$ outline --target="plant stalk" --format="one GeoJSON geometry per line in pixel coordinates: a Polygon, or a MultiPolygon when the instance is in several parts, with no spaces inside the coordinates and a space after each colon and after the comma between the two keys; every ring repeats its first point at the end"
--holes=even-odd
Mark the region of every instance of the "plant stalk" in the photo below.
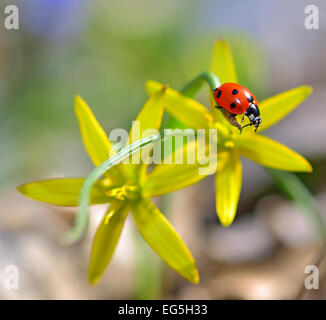
{"type": "Polygon", "coordinates": [[[213,91],[221,85],[219,80],[216,75],[211,72],[206,71],[200,74],[184,86],[184,87],[181,91],[183,94],[189,97],[193,97],[199,90],[205,82],[209,85],[210,89],[213,91]]]}

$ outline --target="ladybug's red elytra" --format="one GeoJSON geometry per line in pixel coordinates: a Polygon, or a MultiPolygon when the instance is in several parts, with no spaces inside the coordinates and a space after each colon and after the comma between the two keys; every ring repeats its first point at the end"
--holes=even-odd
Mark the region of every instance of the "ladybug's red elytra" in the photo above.
{"type": "Polygon", "coordinates": [[[262,121],[260,115],[260,113],[255,96],[246,88],[238,84],[234,83],[224,83],[219,87],[214,90],[214,97],[217,104],[217,108],[221,111],[224,116],[232,125],[236,127],[241,131],[244,127],[249,125],[253,125],[256,131],[262,121]],[[249,118],[250,122],[248,125],[242,127],[238,122],[236,118],[237,114],[243,114],[241,123],[243,122],[245,114],[249,118]]]}

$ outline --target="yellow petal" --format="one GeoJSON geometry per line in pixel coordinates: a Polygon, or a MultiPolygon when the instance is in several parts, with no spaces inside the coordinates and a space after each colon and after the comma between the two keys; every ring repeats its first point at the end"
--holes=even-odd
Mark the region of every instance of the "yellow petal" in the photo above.
{"type": "Polygon", "coordinates": [[[234,62],[231,50],[229,45],[225,39],[216,41],[214,48],[211,60],[211,66],[210,70],[217,76],[222,84],[228,82],[237,83],[237,76],[234,62]]]}
{"type": "Polygon", "coordinates": [[[95,117],[91,110],[87,104],[80,96],[75,96],[75,112],[78,119],[81,134],[84,145],[86,150],[95,166],[97,166],[109,158],[109,153],[111,149],[111,145],[109,140],[106,134],[103,129],[98,122],[95,117]]]}
{"type": "Polygon", "coordinates": [[[188,280],[194,283],[199,283],[199,278],[198,271],[194,260],[189,250],[184,243],[181,238],[172,226],[160,211],[156,207],[152,201],[148,199],[142,199],[132,207],[132,212],[133,218],[140,233],[144,239],[153,250],[172,268],[188,280]]]}
{"type": "MultiPolygon", "coordinates": [[[[171,115],[184,124],[190,128],[209,128],[210,124],[213,120],[211,115],[207,109],[202,105],[198,102],[193,99],[187,97],[172,89],[168,88],[166,92],[165,100],[165,110],[171,115]]],[[[147,81],[146,85],[146,89],[149,94],[152,95],[158,90],[162,88],[162,84],[154,81],[147,81]]]]}
{"type": "MultiPolygon", "coordinates": [[[[232,54],[231,49],[227,41],[223,39],[216,41],[213,50],[211,61],[210,71],[214,73],[220,80],[221,84],[230,82],[237,83],[237,75],[235,65],[232,54]]],[[[224,117],[221,112],[221,111],[215,108],[216,103],[214,99],[213,100],[211,94],[212,111],[214,118],[214,120],[222,124],[227,127],[231,130],[235,132],[237,129],[230,124],[224,117]]]]}
{"type": "Polygon", "coordinates": [[[148,100],[138,115],[136,121],[140,121],[140,126],[139,130],[141,135],[133,142],[132,139],[133,131],[134,127],[132,127],[129,135],[129,143],[135,142],[139,140],[139,138],[145,138],[151,134],[147,134],[143,135],[144,131],[150,129],[154,129],[158,130],[160,127],[163,115],[164,109],[164,98],[167,86],[163,86],[160,90],[156,91],[148,100]]]}
{"type": "Polygon", "coordinates": [[[120,236],[126,218],[128,213],[129,209],[128,203],[124,201],[115,201],[109,208],[106,214],[102,220],[98,228],[94,237],[89,264],[88,277],[90,283],[95,284],[97,283],[107,267],[111,259],[114,252],[120,236]]]}
{"type": "Polygon", "coordinates": [[[284,145],[264,136],[256,134],[251,135],[244,135],[238,136],[234,139],[235,147],[239,149],[240,154],[264,166],[265,166],[281,170],[292,171],[311,172],[312,168],[310,164],[307,160],[297,153],[284,145]]]}
{"type": "MultiPolygon", "coordinates": [[[[164,86],[150,97],[138,115],[130,131],[129,136],[129,144],[130,144],[139,140],[147,137],[156,133],[152,130],[157,130],[160,128],[163,115],[164,111],[165,93],[168,86],[164,86]]],[[[142,169],[142,173],[145,173],[146,167],[145,165],[130,164],[126,164],[124,167],[130,175],[134,175],[141,167],[142,169]]],[[[140,162],[141,155],[141,151],[138,151],[129,158],[130,163],[133,159],[137,159],[138,162],[140,162]]],[[[148,147],[152,149],[152,146],[148,147]]]]}
{"type": "MultiPolygon", "coordinates": [[[[173,151],[172,156],[171,155],[172,164],[164,164],[164,158],[161,164],[157,164],[151,172],[144,177],[144,181],[142,187],[142,191],[145,196],[151,197],[165,194],[187,187],[200,181],[209,175],[215,173],[217,164],[216,163],[216,152],[211,152],[212,154],[206,156],[207,164],[200,164],[196,158],[193,164],[187,163],[187,152],[198,156],[198,149],[196,141],[192,141],[173,151]],[[176,164],[176,159],[184,159],[184,164],[176,164]],[[203,173],[203,168],[205,169],[203,173]]],[[[209,148],[207,144],[205,148],[209,148]]]]}
{"type": "Polygon", "coordinates": [[[156,167],[151,173],[146,176],[144,184],[142,189],[144,195],[150,197],[157,196],[165,194],[187,187],[196,183],[207,177],[206,175],[200,175],[198,172],[198,165],[188,164],[161,164],[156,166],[156,167]]]}
{"type": "Polygon", "coordinates": [[[239,155],[236,150],[231,149],[230,151],[219,153],[218,164],[218,168],[215,179],[216,197],[216,208],[217,214],[222,225],[227,227],[232,224],[236,214],[241,189],[242,179],[242,167],[239,155]]]}
{"type": "Polygon", "coordinates": [[[279,121],[286,116],[291,112],[311,94],[313,90],[310,86],[303,85],[281,93],[266,99],[260,102],[259,105],[260,113],[261,111],[262,124],[258,130],[259,131],[265,130],[279,121]]]}
{"type": "MultiPolygon", "coordinates": [[[[57,179],[52,179],[32,182],[22,185],[17,188],[20,192],[29,197],[35,200],[41,201],[43,202],[61,206],[78,206],[80,194],[81,189],[85,180],[84,178],[61,178],[57,179]]],[[[90,204],[107,203],[109,199],[105,194],[106,191],[104,183],[104,180],[97,181],[92,189],[90,201],[90,204]]]]}

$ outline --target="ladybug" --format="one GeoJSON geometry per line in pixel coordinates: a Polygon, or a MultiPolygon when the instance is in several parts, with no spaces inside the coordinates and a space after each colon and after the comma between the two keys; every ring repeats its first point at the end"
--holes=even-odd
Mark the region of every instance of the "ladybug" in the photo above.
{"type": "Polygon", "coordinates": [[[224,116],[231,124],[239,129],[241,134],[243,128],[249,125],[253,125],[256,132],[261,122],[262,122],[259,109],[257,105],[257,100],[253,94],[249,90],[242,86],[238,84],[234,83],[224,83],[219,87],[214,90],[214,98],[217,104],[216,108],[220,110],[224,116]],[[238,122],[236,118],[237,114],[243,114],[241,124],[244,120],[245,115],[249,118],[250,122],[248,125],[242,127],[238,122]]]}

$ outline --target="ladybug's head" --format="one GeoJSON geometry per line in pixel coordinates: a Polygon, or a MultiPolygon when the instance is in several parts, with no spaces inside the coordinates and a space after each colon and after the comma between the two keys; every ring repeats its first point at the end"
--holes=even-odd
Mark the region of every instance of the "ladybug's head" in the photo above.
{"type": "Polygon", "coordinates": [[[259,109],[257,105],[252,103],[251,103],[249,107],[248,108],[245,113],[248,117],[252,125],[257,129],[261,123],[262,122],[259,109]]]}

